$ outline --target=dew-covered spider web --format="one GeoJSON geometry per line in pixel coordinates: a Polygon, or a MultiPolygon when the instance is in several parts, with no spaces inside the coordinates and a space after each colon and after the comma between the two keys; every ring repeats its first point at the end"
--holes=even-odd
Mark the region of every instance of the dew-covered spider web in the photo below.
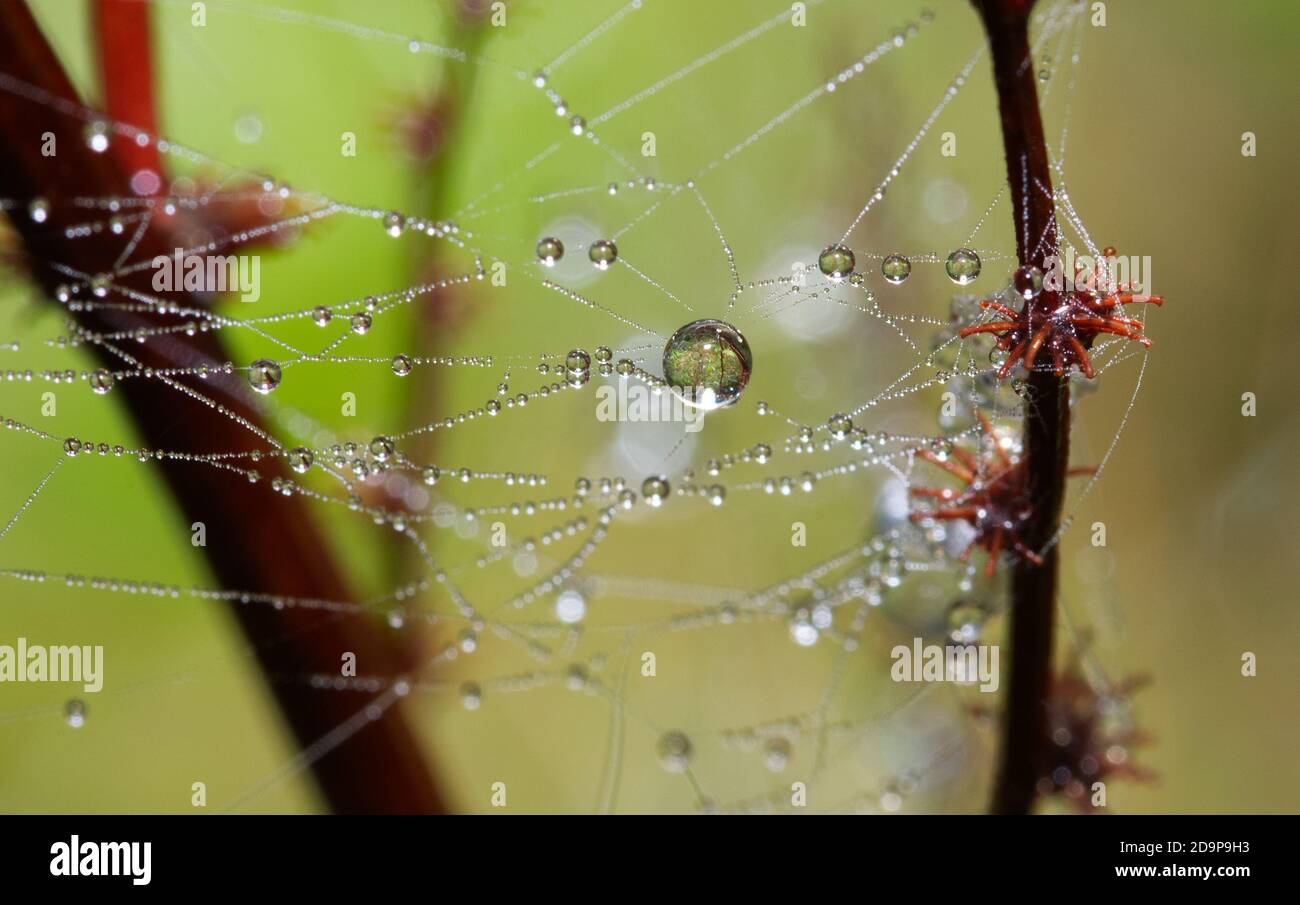
{"type": "MultiPolygon", "coordinates": [[[[933,517],[962,473],[1018,458],[1024,366],[998,377],[1007,352],[963,328],[1001,319],[984,298],[1017,310],[1015,237],[985,40],[967,3],[515,3],[462,15],[446,4],[210,2],[200,27],[189,2],[152,5],[162,111],[159,135],[0,74],[0,93],[66,117],[66,136],[105,154],[123,143],[158,151],[165,169],[124,196],[75,198],[84,215],[66,238],[118,248],[113,270],[91,274],[61,260],[62,287],[39,298],[16,266],[0,328],[4,467],[0,543],[6,644],[21,633],[53,643],[106,643],[105,689],[92,695],[53,686],[3,691],[0,731],[62,776],[131,758],[152,731],[180,786],[162,794],[142,775],[127,790],[80,797],[112,807],[188,808],[192,779],[213,775],[210,808],[243,811],[305,806],[287,790],[370,720],[402,707],[458,810],[492,811],[503,788],[507,810],[883,812],[980,809],[987,794],[996,704],[970,682],[898,683],[889,676],[895,644],[998,642],[1011,547],[993,571],[967,520],[933,517]],[[362,611],[419,651],[420,667],[404,675],[338,672],[272,678],[355,699],[357,717],[303,750],[226,734],[277,731],[226,709],[264,694],[245,641],[221,620],[230,606],[362,611]],[[182,458],[211,494],[254,481],[265,514],[299,496],[355,597],[303,600],[274,587],[225,587],[204,576],[204,547],[236,540],[202,534],[170,505],[156,467],[182,458]],[[735,329],[753,354],[730,406],[685,406],[664,372],[665,346],[682,326],[711,319],[735,329]],[[185,401],[184,417],[232,420],[256,438],[256,452],[142,446],[118,398],[130,381],[157,381],[185,401]],[[123,285],[127,278],[171,269],[137,253],[152,229],[186,237],[174,274],[191,258],[257,257],[257,283],[189,305],[123,285]],[[141,368],[139,349],[178,349],[198,334],[219,336],[231,359],[141,368]],[[158,317],[158,325],[120,334],[84,331],[74,315],[101,308],[158,317]],[[205,386],[236,384],[260,417],[257,424],[216,406],[205,386]]],[[[1101,49],[1085,4],[1041,3],[1031,34],[1053,161],[1053,202],[1069,253],[1104,258],[1069,189],[1078,114],[1070,100],[1101,49]]],[[[1096,377],[1071,379],[1076,405],[1100,382],[1133,405],[1146,361],[1144,347],[1111,335],[1089,350],[1096,377]]],[[[95,97],[81,31],[53,3],[37,9],[87,97],[95,97]]],[[[1073,480],[1066,516],[1102,475],[1128,412],[1094,446],[1096,473],[1073,480]]],[[[3,198],[8,218],[45,219],[49,199],[3,198]]],[[[716,353],[687,348],[688,365],[716,353]]]]}

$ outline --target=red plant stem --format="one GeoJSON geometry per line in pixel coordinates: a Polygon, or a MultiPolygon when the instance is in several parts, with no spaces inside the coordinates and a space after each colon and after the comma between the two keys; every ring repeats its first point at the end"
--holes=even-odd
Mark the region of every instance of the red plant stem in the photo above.
{"type": "MultiPolygon", "coordinates": [[[[1046,706],[1050,683],[1059,564],[1058,547],[1054,544],[1038,565],[1020,556],[1011,577],[1010,674],[1005,707],[1001,756],[990,806],[994,813],[1029,813],[1034,803],[1047,739],[1046,706]]],[[[1046,269],[1046,259],[1059,253],[1050,171],[1028,35],[1028,19],[1034,0],[973,0],[988,34],[999,106],[1020,263],[1046,269]]],[[[1032,509],[1021,534],[1028,549],[1042,550],[1051,540],[1059,525],[1068,467],[1069,413],[1067,381],[1049,372],[1033,371],[1026,384],[1023,450],[1027,495],[1032,509]]],[[[1059,294],[1047,289],[1027,304],[1050,310],[1059,304],[1059,294]]]]}
{"type": "MultiPolygon", "coordinates": [[[[85,123],[51,103],[31,100],[22,92],[0,90],[0,196],[18,201],[12,220],[32,275],[49,297],[60,283],[76,282],[55,269],[56,261],[85,274],[111,273],[121,245],[106,234],[92,238],[68,239],[64,230],[95,215],[72,204],[74,198],[129,196],[129,175],[115,154],[91,152],[81,133],[85,123]],[[49,202],[49,219],[39,224],[26,215],[26,202],[39,196],[49,202]],[[57,135],[57,155],[46,158],[41,152],[46,132],[57,135]]],[[[188,535],[191,522],[206,523],[206,559],[221,587],[348,602],[351,596],[301,498],[279,496],[268,485],[272,476],[289,477],[280,458],[264,457],[258,465],[263,477],[256,485],[240,475],[168,457],[150,464],[168,482],[188,535]]],[[[372,696],[313,689],[303,678],[318,673],[337,675],[344,652],[354,652],[360,672],[376,675],[403,675],[415,665],[401,659],[390,639],[368,614],[235,602],[232,609],[258,659],[299,747],[307,749],[364,710],[372,696]]],[[[395,705],[310,764],[327,802],[336,812],[437,813],[445,809],[415,738],[395,705]]],[[[190,452],[252,452],[264,443],[232,419],[154,379],[121,379],[112,392],[129,409],[144,448],[190,452]]],[[[0,72],[63,102],[80,104],[74,89],[24,1],[0,1],[0,72]]],[[[179,332],[152,337],[147,343],[121,342],[144,368],[218,366],[227,359],[218,337],[209,331],[190,338],[179,332]]],[[[70,313],[84,331],[106,333],[180,325],[182,316],[102,308],[70,313]]],[[[238,372],[230,376],[177,379],[254,425],[260,421],[238,372]]],[[[170,254],[175,240],[162,215],[143,237],[132,260],[170,254]]],[[[114,285],[152,294],[151,269],[144,269],[114,285]]],[[[98,343],[87,343],[106,368],[121,369],[126,363],[98,343]]],[[[161,294],[167,301],[196,309],[204,302],[179,292],[161,294]]],[[[125,300],[112,292],[109,301],[125,300]]]]}
{"type": "MultiPolygon", "coordinates": [[[[151,4],[145,0],[92,0],[92,22],[99,65],[100,82],[103,87],[102,110],[113,120],[132,124],[152,135],[156,134],[158,123],[156,106],[150,19],[151,4]]],[[[132,142],[115,142],[110,149],[130,174],[145,168],[151,170],[162,179],[163,172],[156,146],[151,142],[144,147],[132,142]]]]}

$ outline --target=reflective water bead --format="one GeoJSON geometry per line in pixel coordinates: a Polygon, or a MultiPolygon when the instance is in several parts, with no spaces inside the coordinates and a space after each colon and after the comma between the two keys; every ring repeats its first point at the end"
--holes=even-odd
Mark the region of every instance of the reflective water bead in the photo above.
{"type": "Polygon", "coordinates": [[[422,479],[425,484],[431,486],[437,483],[440,477],[440,469],[435,466],[427,466],[422,471],[422,479]]]}
{"type": "Polygon", "coordinates": [[[836,244],[826,247],[819,256],[818,261],[819,270],[830,279],[836,281],[843,280],[851,274],[855,267],[855,257],[852,251],[844,246],[836,244]]]}
{"type": "Polygon", "coordinates": [[[553,237],[543,237],[536,246],[536,254],[538,259],[543,265],[550,267],[563,258],[564,252],[564,245],[560,239],[553,237]]]}
{"type": "Polygon", "coordinates": [[[752,374],[753,354],[745,338],[734,326],[718,320],[702,319],[683,325],[668,339],[663,355],[663,368],[665,381],[689,404],[708,410],[732,404],[740,397],[752,374]]]}
{"type": "Polygon", "coordinates": [[[765,765],[773,772],[782,772],[788,764],[791,754],[791,745],[785,738],[777,737],[771,739],[765,744],[763,753],[765,765]]]}
{"type": "Polygon", "coordinates": [[[36,223],[44,223],[48,218],[50,210],[49,203],[43,198],[36,198],[31,201],[28,206],[28,211],[30,219],[36,223]]]}
{"type": "Polygon", "coordinates": [[[600,270],[605,270],[617,260],[618,250],[614,242],[606,239],[599,239],[592,243],[588,251],[589,260],[600,270]]]}
{"type": "Polygon", "coordinates": [[[1031,265],[1026,265],[1019,268],[1014,272],[1012,282],[1015,292],[1026,300],[1030,300],[1038,296],[1042,291],[1044,279],[1043,273],[1038,267],[1031,265]]]}
{"type": "Polygon", "coordinates": [[[660,737],[657,744],[657,755],[661,765],[666,771],[678,773],[683,772],[688,768],[692,754],[692,746],[688,737],[680,732],[667,732],[660,737]]]}
{"type": "Polygon", "coordinates": [[[89,379],[89,383],[92,389],[96,394],[103,395],[108,393],[112,388],[115,382],[115,378],[112,372],[105,369],[99,369],[91,373],[89,379]]]}
{"type": "Polygon", "coordinates": [[[81,728],[85,722],[87,709],[85,703],[81,700],[77,699],[73,699],[68,701],[65,707],[65,719],[68,725],[73,728],[81,728]]]}
{"type": "Polygon", "coordinates": [[[350,327],[353,333],[360,335],[367,333],[370,329],[372,324],[372,316],[364,312],[357,312],[351,316],[350,323],[350,327]]]}
{"type": "Polygon", "coordinates": [[[947,274],[952,281],[959,285],[967,285],[975,280],[979,276],[981,269],[981,262],[979,256],[973,251],[967,248],[959,248],[951,253],[946,260],[945,267],[947,274]]]}
{"type": "Polygon", "coordinates": [[[261,394],[268,394],[277,388],[281,381],[282,373],[280,365],[275,361],[268,359],[257,359],[249,366],[248,375],[248,381],[253,390],[261,394]]]}
{"type": "Polygon", "coordinates": [[[883,260],[881,270],[886,281],[894,285],[902,284],[911,273],[911,264],[908,258],[900,254],[895,253],[889,255],[883,260]]]}
{"type": "Polygon", "coordinates": [[[395,446],[393,442],[390,438],[383,436],[378,436],[373,439],[369,446],[370,453],[377,461],[384,462],[391,458],[395,452],[395,446]]]}
{"type": "Polygon", "coordinates": [[[313,309],[312,316],[314,323],[318,326],[323,327],[329,324],[332,319],[332,313],[331,309],[325,306],[318,306],[313,309]]]}
{"type": "Polygon", "coordinates": [[[568,372],[575,373],[589,370],[591,361],[590,357],[586,351],[582,349],[574,349],[569,352],[565,360],[565,367],[568,372]]]}
{"type": "Polygon", "coordinates": [[[852,430],[853,426],[851,418],[847,414],[841,413],[836,413],[829,418],[827,422],[828,429],[836,439],[842,439],[852,430]]]}
{"type": "Polygon", "coordinates": [[[476,710],[480,707],[482,700],[482,692],[480,687],[477,683],[471,682],[466,682],[461,685],[459,690],[462,706],[467,710],[476,710]]]}
{"type": "Polygon", "coordinates": [[[397,354],[392,358],[391,366],[394,373],[398,376],[406,376],[410,374],[413,368],[413,364],[411,358],[404,354],[397,354]]]}
{"type": "Polygon", "coordinates": [[[82,444],[77,438],[71,437],[65,440],[63,447],[66,454],[70,457],[74,457],[80,452],[82,444]]]}
{"type": "Polygon", "coordinates": [[[383,226],[386,233],[390,236],[395,238],[400,236],[403,231],[405,223],[405,218],[399,212],[391,211],[383,216],[383,226]]]}
{"type": "Polygon", "coordinates": [[[607,363],[611,361],[613,355],[612,350],[605,346],[598,346],[594,352],[594,358],[599,363],[607,363]]]}
{"type": "Polygon", "coordinates": [[[308,471],[311,467],[314,461],[314,456],[312,452],[304,447],[295,447],[288,452],[287,457],[287,461],[291,469],[295,472],[300,474],[308,471]]]}
{"type": "Polygon", "coordinates": [[[582,136],[586,129],[586,121],[582,116],[574,115],[570,120],[570,130],[574,136],[582,136]]]}
{"type": "Polygon", "coordinates": [[[643,482],[641,490],[643,496],[648,504],[654,507],[660,506],[671,490],[668,480],[663,475],[654,475],[646,478],[643,482]]]}

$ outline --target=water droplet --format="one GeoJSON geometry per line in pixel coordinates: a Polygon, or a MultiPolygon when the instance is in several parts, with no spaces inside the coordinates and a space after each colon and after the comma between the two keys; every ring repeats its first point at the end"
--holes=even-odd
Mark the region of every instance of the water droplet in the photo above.
{"type": "Polygon", "coordinates": [[[550,267],[563,258],[564,252],[564,245],[560,239],[553,237],[543,237],[536,246],[536,254],[538,259],[543,265],[550,267]]]}
{"type": "Polygon", "coordinates": [[[788,764],[791,754],[791,745],[785,738],[777,737],[769,740],[764,747],[764,762],[768,769],[774,772],[782,772],[788,764]]]}
{"type": "Polygon", "coordinates": [[[855,265],[855,258],[853,252],[845,246],[836,244],[826,247],[819,256],[818,263],[819,270],[830,279],[836,281],[843,280],[853,272],[855,265]]]}
{"type": "Polygon", "coordinates": [[[432,485],[436,484],[440,477],[440,469],[435,466],[428,466],[422,470],[422,479],[426,485],[432,485]]]}
{"type": "Polygon", "coordinates": [[[300,474],[308,471],[311,467],[314,461],[314,456],[311,451],[303,447],[296,447],[289,451],[287,455],[287,460],[290,467],[293,471],[300,474]]]}
{"type": "Polygon", "coordinates": [[[664,378],[687,404],[709,410],[732,404],[739,398],[750,378],[753,366],[753,356],[747,341],[735,327],[718,320],[704,319],[689,323],[678,329],[667,342],[663,356],[664,378]]]}
{"type": "Polygon", "coordinates": [[[586,128],[586,121],[582,116],[574,115],[570,120],[570,130],[574,136],[582,136],[586,128]]]}
{"type": "Polygon", "coordinates": [[[48,218],[50,210],[49,203],[43,198],[36,198],[29,203],[28,212],[31,220],[36,223],[44,223],[48,218]]]}
{"type": "Polygon", "coordinates": [[[887,256],[882,263],[882,274],[888,283],[895,285],[903,283],[911,273],[911,264],[908,258],[900,254],[895,253],[887,256]]]}
{"type": "Polygon", "coordinates": [[[674,731],[663,734],[657,742],[657,755],[661,765],[667,771],[677,773],[683,772],[688,768],[692,754],[692,746],[688,737],[684,733],[674,731]]]}
{"type": "Polygon", "coordinates": [[[313,309],[312,316],[314,323],[318,326],[323,327],[329,324],[332,319],[332,313],[331,309],[325,306],[318,306],[313,309]]]}
{"type": "Polygon", "coordinates": [[[643,482],[641,489],[642,494],[648,504],[654,507],[660,506],[671,490],[668,480],[663,475],[654,475],[646,478],[643,482]]]}
{"type": "Polygon", "coordinates": [[[595,350],[594,354],[595,360],[599,363],[604,364],[610,362],[613,356],[612,350],[605,346],[598,346],[595,350]]]}
{"type": "Polygon", "coordinates": [[[77,438],[67,438],[64,443],[64,452],[70,457],[74,457],[80,452],[82,444],[77,438]]]}
{"type": "Polygon", "coordinates": [[[391,211],[383,216],[383,223],[384,229],[389,236],[396,238],[402,234],[405,224],[405,218],[399,212],[391,211]]]}
{"type": "Polygon", "coordinates": [[[88,124],[85,130],[86,141],[89,148],[96,153],[102,153],[108,149],[110,141],[109,136],[109,127],[105,122],[97,120],[88,124]]]}
{"type": "Polygon", "coordinates": [[[951,253],[946,260],[945,268],[950,280],[959,285],[968,285],[980,275],[981,265],[980,259],[974,251],[966,248],[959,248],[951,253]]]}
{"type": "Polygon", "coordinates": [[[568,372],[572,374],[590,370],[590,357],[586,351],[582,349],[574,349],[567,354],[565,362],[565,367],[568,372]]]}
{"type": "Polygon", "coordinates": [[[1027,265],[1018,268],[1014,273],[1012,282],[1015,292],[1026,300],[1030,300],[1038,296],[1042,291],[1044,279],[1043,273],[1037,266],[1027,265]]]}
{"type": "Polygon", "coordinates": [[[92,389],[96,394],[103,395],[108,393],[112,388],[115,382],[115,378],[112,372],[105,369],[98,369],[91,374],[89,378],[89,382],[92,389]]]}
{"type": "Polygon", "coordinates": [[[350,323],[350,327],[353,333],[360,335],[367,333],[370,329],[372,324],[372,319],[371,315],[365,312],[356,312],[351,316],[350,323]]]}
{"type": "Polygon", "coordinates": [[[261,394],[268,394],[277,388],[281,381],[282,373],[280,365],[275,361],[268,359],[257,359],[249,366],[248,381],[253,390],[261,394]]]}
{"type": "Polygon", "coordinates": [[[582,620],[586,612],[586,603],[582,594],[575,590],[569,588],[558,595],[555,604],[555,614],[560,621],[566,624],[575,624],[582,620]]]}
{"type": "Polygon", "coordinates": [[[411,358],[404,354],[397,354],[392,358],[391,366],[394,373],[398,376],[406,376],[410,374],[413,368],[413,364],[411,358]]]}
{"type": "Polygon", "coordinates": [[[462,706],[467,710],[476,710],[481,706],[482,698],[482,692],[480,687],[477,683],[471,682],[465,682],[460,687],[460,695],[462,706]]]}
{"type": "Polygon", "coordinates": [[[73,728],[81,728],[85,722],[87,709],[85,703],[78,699],[73,699],[68,701],[65,707],[65,719],[68,725],[73,728]]]}
{"type": "Polygon", "coordinates": [[[545,73],[539,70],[533,77],[533,82],[534,86],[540,89],[545,87],[547,80],[545,73]]]}
{"type": "Polygon", "coordinates": [[[847,414],[841,413],[836,413],[829,418],[827,422],[828,429],[836,439],[843,439],[852,430],[853,426],[851,418],[847,414]]]}
{"type": "Polygon", "coordinates": [[[982,607],[962,599],[953,603],[948,612],[948,626],[951,639],[956,642],[968,644],[977,641],[982,629],[989,617],[989,613],[982,607]]]}
{"type": "Polygon", "coordinates": [[[390,438],[383,436],[377,436],[370,442],[369,449],[371,454],[378,462],[384,462],[392,458],[395,452],[395,446],[393,442],[390,438]]]}
{"type": "Polygon", "coordinates": [[[592,243],[588,251],[588,256],[591,262],[600,270],[605,270],[617,260],[618,250],[614,242],[606,239],[599,239],[592,243]]]}

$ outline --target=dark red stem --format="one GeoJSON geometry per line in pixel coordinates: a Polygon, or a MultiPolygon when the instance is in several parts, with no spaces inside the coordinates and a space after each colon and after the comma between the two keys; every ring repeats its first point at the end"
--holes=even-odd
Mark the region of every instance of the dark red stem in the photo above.
{"type": "MultiPolygon", "coordinates": [[[[1019,262],[1047,270],[1045,259],[1060,253],[1051,178],[1028,33],[1028,19],[1034,0],[973,0],[989,37],[1014,217],[1019,262]]],[[[1028,813],[1033,807],[1047,739],[1046,704],[1050,685],[1059,556],[1054,544],[1038,566],[1022,556],[1016,563],[1011,579],[1010,674],[1004,716],[1002,745],[991,805],[993,813],[1028,813]]],[[[1059,525],[1068,467],[1069,413],[1067,381],[1049,372],[1033,371],[1026,382],[1023,454],[1030,514],[1022,533],[1025,545],[1039,551],[1050,542],[1059,525]]],[[[1057,293],[1046,290],[1028,304],[1050,310],[1060,303],[1057,293]]]]}
{"type": "MultiPolygon", "coordinates": [[[[77,282],[54,268],[57,262],[86,274],[110,273],[124,240],[105,233],[91,238],[67,239],[64,228],[97,215],[72,203],[74,197],[130,197],[128,161],[113,153],[94,153],[83,138],[84,121],[45,101],[30,100],[22,91],[0,90],[0,196],[18,201],[11,217],[32,276],[48,298],[59,284],[77,282]],[[28,201],[40,197],[49,203],[49,217],[39,224],[26,214],[28,201]],[[43,156],[44,133],[57,135],[57,155],[43,156]]],[[[275,495],[269,486],[273,476],[288,477],[281,459],[264,457],[258,466],[263,479],[255,484],[236,474],[169,458],[148,465],[165,479],[184,520],[177,528],[188,533],[191,522],[206,523],[205,556],[218,584],[226,588],[341,601],[352,599],[302,498],[275,495]]],[[[343,652],[356,653],[359,673],[396,676],[413,668],[370,615],[250,603],[233,605],[233,611],[257,657],[299,748],[305,750],[360,713],[371,699],[369,694],[315,690],[303,678],[314,673],[338,674],[343,652]]],[[[444,808],[417,741],[396,706],[310,765],[322,792],[335,812],[441,812],[444,808]]],[[[242,426],[155,379],[122,379],[111,392],[130,412],[144,447],[195,453],[265,451],[265,444],[242,426]]],[[[81,102],[24,1],[6,0],[0,3],[0,72],[64,102],[81,102]]],[[[211,332],[189,337],[179,332],[121,344],[145,367],[190,367],[222,364],[227,358],[219,338],[211,332]]],[[[71,313],[85,331],[108,333],[181,324],[180,316],[101,309],[71,313]]],[[[238,371],[233,375],[177,379],[256,425],[260,420],[238,371]]],[[[131,258],[139,261],[171,253],[176,240],[165,216],[158,215],[131,258]]],[[[152,294],[151,270],[145,269],[116,285],[152,294]]],[[[126,363],[98,344],[87,344],[105,367],[121,370],[126,363]]],[[[196,309],[205,303],[183,293],[161,294],[169,301],[196,309]]],[[[244,790],[222,790],[233,799],[244,790]]],[[[113,292],[108,300],[126,300],[113,292]]]]}

